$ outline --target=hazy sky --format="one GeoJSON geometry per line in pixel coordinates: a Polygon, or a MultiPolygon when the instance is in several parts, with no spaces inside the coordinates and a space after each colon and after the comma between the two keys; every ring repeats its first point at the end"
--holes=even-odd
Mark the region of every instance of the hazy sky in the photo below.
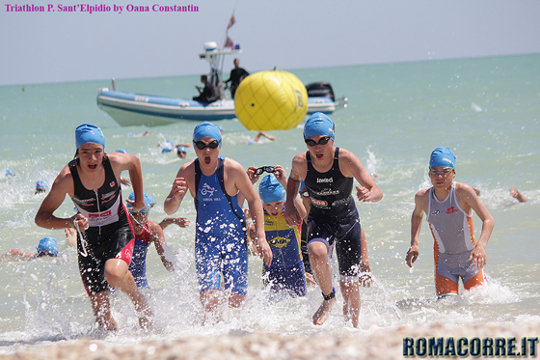
{"type": "MultiPolygon", "coordinates": [[[[236,23],[229,31],[229,36],[242,47],[241,63],[252,72],[276,67],[283,69],[480,56],[529,53],[540,53],[540,0],[344,0],[330,1],[308,0],[194,0],[188,3],[181,0],[92,0],[76,2],[72,0],[0,0],[0,85],[124,78],[167,76],[206,73],[208,65],[197,57],[206,41],[217,41],[220,46],[224,43],[227,24],[234,9],[236,23]],[[128,4],[198,5],[197,13],[101,13],[20,13],[6,11],[6,4],[51,4],[56,8],[58,4],[93,3],[127,7],[128,4]]],[[[228,73],[233,61],[228,58],[224,70],[228,73]]]]}

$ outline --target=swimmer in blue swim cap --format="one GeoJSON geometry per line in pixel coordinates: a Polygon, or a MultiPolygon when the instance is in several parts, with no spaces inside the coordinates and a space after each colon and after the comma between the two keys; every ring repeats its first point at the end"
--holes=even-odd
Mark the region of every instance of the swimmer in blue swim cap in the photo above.
{"type": "Polygon", "coordinates": [[[43,180],[38,180],[36,183],[35,190],[35,194],[46,192],[48,189],[48,184],[43,180]]]}
{"type": "MultiPolygon", "coordinates": [[[[163,230],[160,224],[148,219],[150,209],[154,206],[154,201],[151,195],[144,193],[145,203],[145,208],[141,209],[137,211],[133,211],[132,203],[134,200],[134,193],[131,193],[128,198],[127,207],[132,225],[135,238],[132,260],[129,266],[129,270],[133,276],[138,287],[149,288],[146,272],[146,264],[148,249],[149,245],[153,243],[158,254],[165,268],[170,271],[174,271],[174,266],[171,260],[167,258],[165,248],[165,240],[163,230]]],[[[168,254],[170,258],[174,254],[168,254]]]]}
{"type": "Polygon", "coordinates": [[[45,237],[40,240],[40,241],[36,249],[37,251],[37,255],[38,257],[43,256],[57,256],[58,254],[58,245],[56,239],[55,239],[51,237],[45,237]]]}
{"type": "Polygon", "coordinates": [[[147,329],[152,323],[152,312],[146,300],[138,290],[133,278],[129,273],[128,267],[131,260],[133,248],[133,236],[127,212],[123,203],[120,183],[122,171],[128,171],[135,197],[132,205],[134,210],[144,209],[143,180],[140,161],[134,154],[114,152],[105,154],[105,138],[100,128],[91,124],[82,124],[75,129],[76,156],[60,172],[36,214],[35,221],[38,226],[51,229],[74,228],[78,234],[78,261],[80,274],[99,327],[105,330],[116,330],[118,326],[111,313],[109,302],[109,292],[111,287],[125,292],[137,311],[140,326],[147,329]],[[68,195],[76,206],[78,212],[70,217],[59,217],[54,214],[68,195]],[[103,244],[107,244],[107,249],[103,250],[103,244]]]}
{"type": "Polygon", "coordinates": [[[231,307],[239,307],[246,300],[248,285],[248,253],[245,236],[245,216],[237,200],[238,193],[242,193],[248,202],[249,208],[255,220],[256,232],[256,248],[265,263],[269,266],[272,261],[272,253],[265,238],[262,206],[260,200],[243,167],[237,161],[219,156],[222,138],[219,127],[209,122],[203,122],[196,126],[193,133],[193,143],[197,158],[182,165],[175,177],[171,190],[164,203],[164,210],[168,215],[176,213],[188,191],[196,200],[195,204],[197,213],[195,249],[195,261],[200,293],[200,300],[205,310],[205,316],[219,316],[221,299],[226,299],[231,307]],[[226,280],[222,289],[222,278],[226,280]],[[214,246],[217,240],[221,246],[214,246]]]}
{"type": "Polygon", "coordinates": [[[311,266],[322,292],[323,302],[312,318],[314,325],[321,325],[325,323],[335,302],[335,290],[333,286],[331,269],[328,264],[329,250],[335,247],[339,266],[340,277],[340,287],[344,301],[343,310],[346,320],[351,321],[354,327],[358,327],[360,310],[359,282],[369,285],[369,278],[365,281],[360,278],[364,275],[369,276],[370,268],[366,245],[363,240],[359,216],[352,192],[355,179],[361,185],[356,187],[356,199],[361,202],[377,202],[382,198],[383,193],[357,157],[353,153],[334,144],[336,128],[334,122],[326,115],[319,112],[310,116],[304,127],[304,138],[308,151],[296,155],[293,160],[287,188],[287,198],[285,208],[285,219],[290,226],[302,224],[302,218],[294,204],[302,180],[310,195],[311,207],[308,220],[311,226],[308,236],[308,248],[311,266]]]}
{"type": "Polygon", "coordinates": [[[439,298],[458,295],[458,282],[461,277],[465,289],[469,290],[474,287],[482,285],[485,281],[483,268],[486,263],[486,255],[485,248],[490,237],[494,226],[494,219],[477,195],[475,189],[467,184],[454,182],[456,174],[455,168],[456,157],[451,149],[447,147],[438,147],[430,154],[429,165],[429,176],[433,186],[418,191],[415,196],[415,206],[411,220],[411,244],[405,259],[408,266],[412,267],[419,255],[419,236],[423,215],[426,214],[430,229],[435,241],[435,263],[436,267],[435,282],[436,293],[439,298]],[[477,241],[474,234],[472,214],[474,211],[482,222],[481,232],[477,241]]]}
{"type": "Polygon", "coordinates": [[[58,245],[56,239],[52,237],[49,236],[42,238],[39,242],[35,252],[29,251],[25,251],[18,249],[12,249],[5,254],[0,256],[0,262],[6,261],[23,260],[30,260],[35,259],[39,257],[43,257],[47,256],[54,257],[58,256],[58,245]]]}
{"type": "MultiPolygon", "coordinates": [[[[253,184],[265,173],[270,173],[262,178],[259,185],[259,195],[263,203],[264,215],[264,226],[266,239],[272,251],[274,260],[270,266],[264,264],[264,282],[271,292],[270,299],[279,300],[285,296],[306,296],[306,276],[303,262],[300,253],[300,228],[296,226],[291,227],[286,224],[283,212],[286,197],[287,175],[282,165],[272,165],[274,166],[248,167],[247,174],[253,184]]],[[[308,215],[301,199],[298,196],[293,202],[303,218],[308,215]]]]}

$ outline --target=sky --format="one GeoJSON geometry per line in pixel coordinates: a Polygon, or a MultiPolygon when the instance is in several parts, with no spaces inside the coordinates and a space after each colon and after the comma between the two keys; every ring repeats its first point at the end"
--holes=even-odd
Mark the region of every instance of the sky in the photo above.
{"type": "MultiPolygon", "coordinates": [[[[224,44],[227,25],[234,11],[236,22],[228,31],[228,36],[244,50],[239,56],[242,66],[248,68],[250,72],[275,68],[290,69],[516,54],[540,53],[540,0],[343,0],[331,1],[309,0],[148,0],[0,0],[0,85],[60,82],[92,80],[170,76],[207,73],[209,65],[198,58],[206,41],[216,41],[220,47],[224,44]],[[7,5],[52,5],[56,10],[58,5],[87,4],[111,6],[111,11],[99,13],[75,12],[7,12],[7,5]],[[126,12],[127,4],[142,5],[196,5],[199,11],[190,13],[126,12]],[[114,11],[114,6],[125,8],[121,14],[114,11]]],[[[232,64],[225,64],[224,71],[228,72],[232,68],[232,64]]]]}

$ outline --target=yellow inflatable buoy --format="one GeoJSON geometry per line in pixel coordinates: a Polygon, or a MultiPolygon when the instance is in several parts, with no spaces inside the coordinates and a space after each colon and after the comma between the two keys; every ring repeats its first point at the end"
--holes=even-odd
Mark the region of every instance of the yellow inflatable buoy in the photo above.
{"type": "Polygon", "coordinates": [[[306,88],[300,80],[293,74],[285,71],[261,71],[248,76],[240,84],[235,95],[235,111],[237,117],[247,129],[260,131],[273,130],[285,130],[293,128],[301,122],[307,113],[308,99],[306,88]]]}

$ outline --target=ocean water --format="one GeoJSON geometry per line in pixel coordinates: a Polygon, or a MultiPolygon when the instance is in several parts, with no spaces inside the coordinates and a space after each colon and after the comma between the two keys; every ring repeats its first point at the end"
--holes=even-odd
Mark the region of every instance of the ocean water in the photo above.
{"type": "MultiPolygon", "coordinates": [[[[182,162],[172,153],[161,154],[159,144],[167,140],[189,143],[195,122],[185,121],[162,127],[120,127],[95,105],[98,88],[110,86],[110,80],[0,87],[0,255],[13,248],[32,251],[41,237],[52,236],[60,241],[60,257],[21,262],[0,262],[0,354],[40,344],[95,336],[116,343],[133,343],[142,338],[166,339],[186,335],[273,333],[296,335],[356,333],[363,334],[382,328],[438,322],[461,324],[495,321],[500,324],[540,320],[540,166],[540,54],[529,55],[292,70],[303,82],[330,81],[337,96],[348,96],[350,106],[331,115],[336,124],[336,145],[354,151],[385,193],[381,202],[357,204],[367,237],[369,257],[375,281],[371,288],[361,289],[362,303],[360,330],[345,322],[338,302],[325,326],[312,326],[310,318],[322,300],[319,289],[310,287],[307,297],[270,304],[260,281],[261,260],[251,256],[248,301],[241,310],[226,310],[223,323],[203,327],[195,274],[193,253],[195,209],[189,196],[175,215],[190,218],[192,225],[185,229],[169,227],[164,233],[169,247],[175,251],[176,272],[167,272],[152,247],[148,257],[148,274],[151,290],[146,292],[155,314],[155,328],[149,333],[139,332],[131,303],[123,294],[112,294],[112,308],[121,330],[114,334],[96,333],[90,305],[79,277],[75,248],[65,245],[63,231],[38,228],[32,221],[45,194],[33,194],[37,179],[51,183],[64,165],[74,156],[74,127],[86,121],[100,126],[106,135],[106,151],[122,148],[141,157],[145,191],[157,201],[149,217],[159,222],[164,216],[163,201],[182,162]],[[432,250],[433,241],[424,220],[420,237],[420,256],[412,270],[403,262],[410,242],[410,220],[415,192],[429,185],[427,162],[431,151],[439,145],[452,147],[457,156],[457,180],[480,188],[480,198],[495,218],[495,228],[487,247],[487,285],[443,302],[435,299],[432,250]],[[520,204],[508,194],[514,185],[530,200],[520,204]],[[7,168],[16,173],[14,177],[3,177],[7,168]],[[147,129],[151,135],[138,136],[147,129]]],[[[270,131],[278,140],[247,145],[256,133],[245,129],[236,119],[219,122],[226,130],[221,154],[239,161],[244,167],[281,164],[289,171],[292,157],[306,148],[302,140],[302,126],[288,131],[270,131]]],[[[117,89],[172,96],[191,96],[198,76],[117,80],[117,89]]],[[[73,204],[67,198],[55,214],[68,217],[73,213],[73,204]]],[[[481,223],[475,215],[475,232],[478,237],[481,223]]],[[[124,199],[132,189],[123,188],[124,199]]],[[[188,149],[188,159],[194,158],[194,152],[188,149]]]]}

